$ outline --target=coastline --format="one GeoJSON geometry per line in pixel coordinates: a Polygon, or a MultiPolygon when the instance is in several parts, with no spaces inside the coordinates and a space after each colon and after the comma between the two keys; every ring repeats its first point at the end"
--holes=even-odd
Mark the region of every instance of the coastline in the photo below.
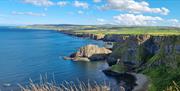
{"type": "MultiPolygon", "coordinates": [[[[143,74],[149,76],[146,78],[150,79],[152,84],[159,85],[160,83],[157,84],[157,82],[154,77],[153,79],[154,73],[151,73],[157,70],[155,69],[159,69],[160,71],[157,72],[161,72],[161,67],[162,68],[167,68],[166,66],[170,67],[166,70],[173,70],[170,72],[173,72],[174,67],[178,67],[177,64],[176,64],[179,58],[180,48],[180,41],[179,43],[180,38],[179,34],[175,35],[161,35],[141,34],[102,34],[98,37],[99,33],[96,34],[88,32],[79,32],[71,30],[54,30],[61,33],[73,36],[84,38],[89,38],[95,40],[101,40],[105,42],[111,42],[115,43],[114,48],[113,46],[112,52],[107,59],[107,62],[111,68],[109,69],[119,73],[127,72],[138,73],[143,74]],[[124,64],[117,64],[117,59],[121,59],[120,61],[124,64]],[[169,62],[169,61],[173,62],[175,66],[172,66],[169,62]],[[172,56],[176,58],[174,60],[172,56]]],[[[168,84],[173,80],[169,80],[169,83],[166,83],[165,85],[157,87],[148,86],[148,89],[159,89],[163,90],[165,86],[168,86],[166,84],[168,84]]],[[[161,74],[156,76],[160,79],[161,82],[162,80],[167,78],[161,78],[161,74]]],[[[166,76],[169,73],[164,72],[162,75],[166,76]]],[[[143,80],[145,78],[143,78],[139,80],[143,80]]],[[[140,81],[136,81],[140,83],[142,82],[140,81]]],[[[136,74],[137,78],[139,78],[136,74]]],[[[178,75],[178,72],[177,74],[174,75],[178,75]]],[[[150,85],[149,81],[148,84],[150,85]]],[[[139,86],[142,87],[144,86],[139,86]]]]}

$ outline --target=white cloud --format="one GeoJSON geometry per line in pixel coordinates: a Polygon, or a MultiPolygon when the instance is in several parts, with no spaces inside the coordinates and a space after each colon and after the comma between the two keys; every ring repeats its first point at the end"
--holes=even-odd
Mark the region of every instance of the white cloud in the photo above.
{"type": "Polygon", "coordinates": [[[74,4],[75,7],[81,7],[85,9],[89,8],[89,4],[85,2],[83,2],[75,1],[74,4]]]}
{"type": "Polygon", "coordinates": [[[141,15],[127,14],[121,14],[117,16],[112,17],[116,20],[114,21],[121,25],[125,25],[130,26],[134,25],[138,26],[149,25],[153,25],[160,21],[163,21],[163,19],[159,17],[145,16],[141,15]]]}
{"type": "Polygon", "coordinates": [[[93,2],[97,3],[101,2],[101,0],[93,0],[93,2]]]}
{"type": "Polygon", "coordinates": [[[44,13],[39,13],[27,12],[21,12],[13,11],[12,14],[17,15],[23,15],[36,16],[46,16],[46,14],[44,13]]]}
{"type": "Polygon", "coordinates": [[[106,20],[102,18],[97,18],[96,22],[97,20],[97,24],[103,25],[104,24],[110,24],[109,21],[106,20]]]}
{"type": "Polygon", "coordinates": [[[99,18],[96,20],[99,22],[105,22],[105,19],[99,18]]]}
{"type": "Polygon", "coordinates": [[[170,19],[165,22],[169,24],[172,26],[176,27],[180,27],[180,21],[176,19],[170,19]]]}
{"type": "Polygon", "coordinates": [[[25,3],[34,5],[38,6],[42,6],[46,7],[54,5],[54,3],[52,1],[48,0],[23,0],[24,2],[25,3]]]}
{"type": "Polygon", "coordinates": [[[180,27],[180,21],[176,19],[164,19],[160,17],[146,16],[145,16],[141,14],[135,15],[137,14],[121,14],[117,16],[115,16],[113,17],[115,24],[119,25],[130,26],[167,26],[180,27]]]}
{"type": "Polygon", "coordinates": [[[80,10],[79,9],[78,14],[84,14],[84,12],[80,10]]]}
{"type": "Polygon", "coordinates": [[[107,0],[107,4],[101,7],[101,9],[109,10],[110,9],[123,11],[127,11],[133,13],[140,13],[144,12],[153,13],[159,13],[165,15],[166,15],[170,12],[169,11],[168,9],[164,7],[160,8],[150,8],[149,3],[148,3],[144,1],[138,2],[134,0],[107,0]]]}
{"type": "Polygon", "coordinates": [[[66,1],[59,1],[57,4],[57,5],[62,6],[64,6],[68,4],[68,2],[66,1]]]}
{"type": "Polygon", "coordinates": [[[176,19],[169,19],[168,21],[170,22],[177,23],[180,21],[176,19]]]}

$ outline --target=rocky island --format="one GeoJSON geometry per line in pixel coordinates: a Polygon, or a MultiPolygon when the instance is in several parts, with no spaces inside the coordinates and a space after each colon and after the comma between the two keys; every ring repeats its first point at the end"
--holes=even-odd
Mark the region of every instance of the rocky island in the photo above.
{"type": "Polygon", "coordinates": [[[72,54],[68,57],[65,57],[65,58],[74,60],[75,61],[91,61],[89,60],[94,61],[105,60],[112,51],[103,47],[101,48],[96,45],[93,45],[89,44],[89,45],[83,47],[79,49],[79,51],[72,54]]]}

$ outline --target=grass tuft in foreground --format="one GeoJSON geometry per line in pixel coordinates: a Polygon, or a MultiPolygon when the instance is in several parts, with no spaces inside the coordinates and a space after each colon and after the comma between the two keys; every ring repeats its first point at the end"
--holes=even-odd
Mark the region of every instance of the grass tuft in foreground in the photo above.
{"type": "Polygon", "coordinates": [[[111,87],[106,84],[100,85],[102,84],[96,84],[98,83],[94,82],[94,85],[90,84],[91,83],[85,84],[84,82],[78,81],[78,84],[76,84],[73,82],[69,82],[65,81],[63,84],[57,85],[53,82],[44,82],[40,84],[34,84],[32,80],[30,80],[30,82],[29,86],[25,86],[19,85],[21,90],[22,91],[108,91],[112,90],[109,88],[111,87]]]}
{"type": "Polygon", "coordinates": [[[166,88],[167,89],[163,91],[180,91],[180,86],[178,86],[176,82],[173,81],[173,85],[166,88]]]}

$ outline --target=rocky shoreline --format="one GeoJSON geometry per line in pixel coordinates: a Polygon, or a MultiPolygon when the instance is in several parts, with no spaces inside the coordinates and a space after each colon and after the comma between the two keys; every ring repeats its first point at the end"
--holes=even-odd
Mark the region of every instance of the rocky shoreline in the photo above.
{"type": "Polygon", "coordinates": [[[103,40],[105,36],[106,35],[100,34],[96,34],[84,33],[74,32],[70,30],[69,31],[67,30],[61,30],[60,32],[64,34],[65,34],[78,37],[85,38],[89,38],[95,40],[103,40]]]}

